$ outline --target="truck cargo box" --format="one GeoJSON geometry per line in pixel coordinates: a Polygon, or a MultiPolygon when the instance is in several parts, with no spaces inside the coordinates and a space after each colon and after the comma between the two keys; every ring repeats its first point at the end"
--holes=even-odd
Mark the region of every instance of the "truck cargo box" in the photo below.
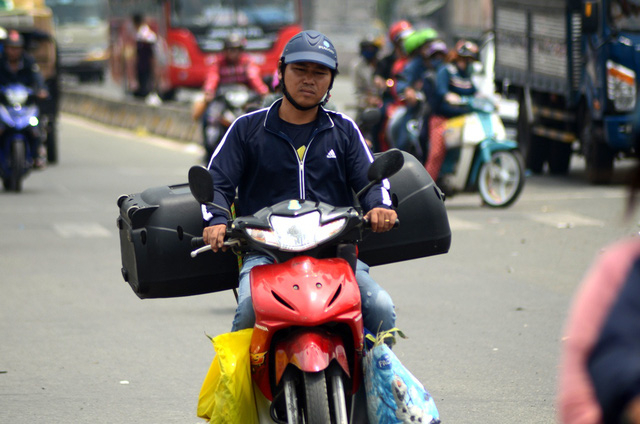
{"type": "MultiPolygon", "coordinates": [[[[200,207],[190,192],[187,184],[151,188],[136,194],[122,196],[117,200],[120,213],[117,221],[119,229],[123,277],[140,298],[156,298],[186,296],[226,290],[238,286],[238,262],[236,256],[231,251],[214,253],[210,251],[191,259],[191,238],[201,236],[204,225],[200,207]]],[[[405,152],[405,163],[400,172],[390,178],[391,195],[397,205],[400,227],[387,233],[369,233],[359,246],[360,258],[371,266],[385,264],[444,253],[450,249],[451,233],[442,195],[421,163],[405,152]]]]}
{"type": "Polygon", "coordinates": [[[582,69],[581,22],[580,1],[572,0],[494,0],[494,26],[496,49],[495,76],[497,82],[508,81],[518,86],[526,85],[533,89],[568,96],[579,87],[582,69]]]}

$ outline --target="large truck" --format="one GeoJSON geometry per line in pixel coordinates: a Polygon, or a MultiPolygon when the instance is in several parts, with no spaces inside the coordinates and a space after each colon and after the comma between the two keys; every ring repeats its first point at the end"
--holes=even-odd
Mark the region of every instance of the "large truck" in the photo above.
{"type": "Polygon", "coordinates": [[[494,26],[496,49],[495,76],[497,88],[519,99],[518,139],[529,169],[535,173],[545,172],[545,164],[551,174],[564,174],[568,172],[572,153],[584,154],[587,178],[593,183],[608,183],[612,177],[614,158],[633,154],[632,134],[635,124],[637,85],[637,74],[640,67],[640,9],[636,0],[493,0],[494,26]]]}
{"type": "Polygon", "coordinates": [[[107,17],[108,4],[106,0],[46,0],[46,5],[53,11],[60,61],[61,72],[77,76],[80,82],[103,81],[108,66],[109,54],[109,29],[107,17]]]}

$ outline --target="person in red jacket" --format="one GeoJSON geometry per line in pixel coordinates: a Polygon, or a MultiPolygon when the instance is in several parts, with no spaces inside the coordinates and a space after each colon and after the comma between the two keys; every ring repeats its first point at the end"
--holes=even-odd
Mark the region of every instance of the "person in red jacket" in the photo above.
{"type": "Polygon", "coordinates": [[[224,45],[222,53],[217,56],[209,70],[203,88],[206,103],[209,103],[214,100],[218,88],[223,85],[234,84],[244,84],[261,96],[266,95],[269,90],[267,86],[261,78],[259,68],[248,54],[244,52],[246,41],[242,36],[235,34],[231,34],[224,41],[224,45]]]}
{"type": "MultiPolygon", "coordinates": [[[[224,41],[223,51],[216,57],[208,72],[203,88],[203,101],[199,107],[200,111],[194,115],[194,119],[200,119],[199,114],[203,113],[202,118],[203,142],[205,149],[205,163],[209,159],[235,117],[237,111],[228,116],[225,112],[227,106],[221,92],[223,87],[228,87],[238,85],[245,85],[261,99],[269,92],[268,86],[262,80],[258,66],[248,54],[244,52],[246,41],[241,35],[231,33],[224,41]]],[[[256,100],[251,104],[244,105],[244,113],[255,103],[257,105],[261,104],[261,100],[256,100]]]]}

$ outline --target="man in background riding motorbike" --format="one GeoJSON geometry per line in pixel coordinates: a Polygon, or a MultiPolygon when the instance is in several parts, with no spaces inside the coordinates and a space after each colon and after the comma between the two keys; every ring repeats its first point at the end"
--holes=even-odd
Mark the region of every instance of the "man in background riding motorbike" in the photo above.
{"type": "Polygon", "coordinates": [[[472,63],[478,60],[478,47],[475,43],[465,40],[460,40],[456,44],[454,49],[450,52],[449,63],[439,68],[436,75],[436,85],[432,104],[433,112],[429,121],[429,151],[427,161],[425,165],[427,170],[433,179],[437,180],[440,170],[446,154],[446,147],[444,137],[444,132],[446,128],[446,121],[451,118],[463,115],[472,112],[469,104],[461,104],[462,98],[474,96],[477,90],[472,81],[472,63]]]}
{"type": "Polygon", "coordinates": [[[245,38],[238,34],[232,33],[224,39],[223,52],[216,57],[208,71],[207,75],[203,88],[206,103],[209,103],[214,100],[217,88],[222,85],[233,84],[243,84],[262,96],[266,95],[270,91],[260,76],[260,72],[258,67],[250,56],[244,52],[246,42],[245,38]]]}
{"type": "Polygon", "coordinates": [[[389,29],[388,36],[392,46],[391,53],[379,60],[376,69],[374,76],[374,83],[377,88],[382,94],[383,105],[381,109],[382,115],[382,121],[380,125],[380,150],[386,150],[388,147],[388,143],[384,136],[384,127],[386,126],[388,118],[399,103],[396,91],[396,78],[406,64],[408,59],[403,46],[404,41],[414,30],[410,22],[403,19],[392,24],[389,29]]]}
{"type": "Polygon", "coordinates": [[[404,108],[398,110],[399,116],[392,120],[391,129],[392,139],[390,143],[394,146],[411,153],[424,163],[425,157],[426,145],[421,144],[418,136],[414,141],[409,132],[407,125],[412,120],[420,122],[424,115],[429,115],[429,106],[425,99],[420,102],[418,93],[422,93],[424,75],[431,66],[427,50],[437,40],[438,34],[433,28],[427,28],[413,32],[405,39],[404,48],[409,57],[408,62],[402,71],[398,74],[396,87],[399,98],[403,101],[404,108]]]}
{"type": "Polygon", "coordinates": [[[385,90],[385,100],[390,101],[391,93],[394,83],[394,79],[406,62],[407,58],[403,44],[407,36],[411,34],[414,30],[410,22],[405,20],[401,20],[394,23],[390,26],[388,36],[393,48],[392,52],[380,60],[377,65],[375,74],[376,78],[376,84],[380,89],[385,90]]]}
{"type": "Polygon", "coordinates": [[[370,35],[361,40],[360,45],[360,59],[354,64],[352,72],[357,105],[356,121],[373,151],[380,151],[378,136],[379,126],[379,122],[367,123],[363,122],[363,113],[369,109],[374,109],[381,110],[383,105],[381,95],[382,91],[374,84],[374,74],[378,61],[378,53],[382,45],[382,41],[377,37],[370,35]]]}
{"type": "MultiPolygon", "coordinates": [[[[241,116],[232,124],[210,161],[209,168],[215,182],[214,203],[227,211],[237,194],[242,215],[252,214],[263,208],[284,200],[301,199],[324,202],[336,206],[353,206],[355,202],[353,191],[357,192],[368,184],[367,171],[373,160],[373,156],[354,122],[340,113],[324,109],[338,69],[336,49],[326,36],[316,31],[307,30],[295,35],[286,45],[278,66],[278,72],[284,96],[269,108],[241,116]]],[[[356,275],[361,294],[364,326],[373,332],[392,329],[395,324],[394,306],[389,295],[369,275],[367,265],[358,260],[356,275]]],[[[254,266],[274,263],[272,258],[254,252],[246,256],[240,273],[237,308],[231,331],[254,327],[255,318],[251,298],[249,272],[254,266]]],[[[393,226],[397,216],[391,205],[388,191],[381,183],[372,187],[359,199],[374,232],[389,231],[393,226]]],[[[210,223],[203,233],[204,240],[215,252],[222,249],[227,228],[227,216],[217,208],[209,207],[205,217],[210,223]]]]}
{"type": "Polygon", "coordinates": [[[200,112],[194,114],[194,118],[199,119],[202,114],[203,136],[203,141],[207,151],[205,160],[211,156],[215,144],[218,140],[208,140],[207,130],[207,121],[213,122],[224,112],[225,104],[223,100],[216,100],[217,92],[220,87],[236,84],[244,85],[262,97],[269,93],[268,87],[261,78],[258,66],[249,55],[244,52],[246,41],[244,37],[236,33],[232,33],[224,39],[223,51],[217,55],[208,71],[203,88],[204,96],[200,112]]]}
{"type": "MultiPolygon", "coordinates": [[[[38,66],[34,58],[24,50],[25,44],[24,38],[17,30],[10,30],[6,38],[3,43],[4,49],[0,62],[0,86],[6,86],[12,84],[21,84],[33,90],[37,98],[42,99],[46,99],[49,94],[38,66]]],[[[34,127],[29,139],[29,143],[34,166],[39,169],[45,165],[45,157],[42,151],[40,153],[43,136],[40,127],[34,127]]]]}

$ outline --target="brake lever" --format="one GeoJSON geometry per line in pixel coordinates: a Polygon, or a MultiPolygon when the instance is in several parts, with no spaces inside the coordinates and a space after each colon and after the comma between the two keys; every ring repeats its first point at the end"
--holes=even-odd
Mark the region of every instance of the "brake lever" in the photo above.
{"type": "MultiPolygon", "coordinates": [[[[195,250],[190,253],[191,257],[194,258],[199,255],[199,254],[207,251],[212,250],[212,249],[211,245],[206,245],[195,250]]],[[[228,240],[223,243],[223,246],[232,248],[241,245],[240,240],[228,240]]]]}

